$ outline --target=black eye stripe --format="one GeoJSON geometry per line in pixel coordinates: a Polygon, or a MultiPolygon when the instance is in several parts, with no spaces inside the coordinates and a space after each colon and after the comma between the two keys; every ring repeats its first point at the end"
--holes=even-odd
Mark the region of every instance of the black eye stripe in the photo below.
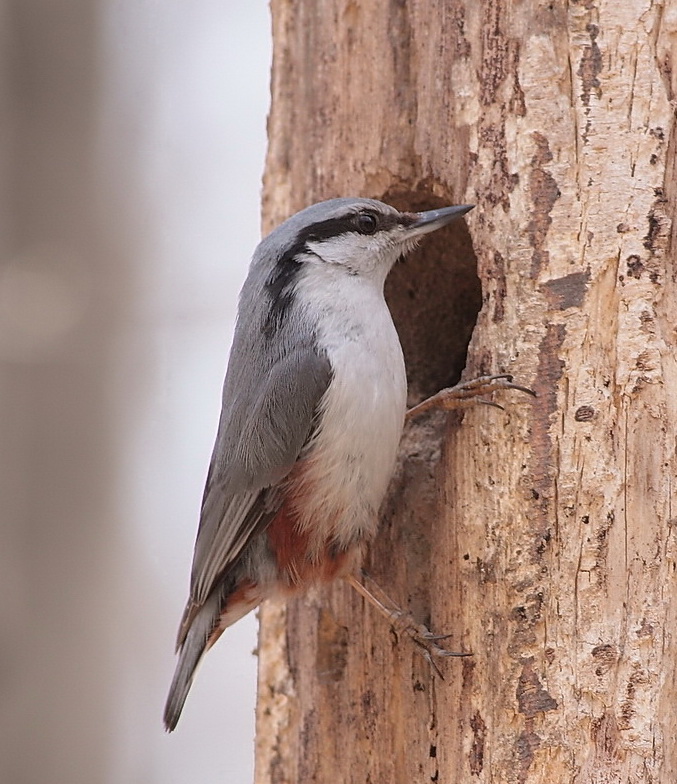
{"type": "Polygon", "coordinates": [[[355,231],[355,214],[339,217],[316,223],[306,228],[299,236],[299,242],[316,241],[320,241],[355,231]]]}
{"type": "Polygon", "coordinates": [[[352,212],[345,215],[318,222],[302,230],[298,235],[296,245],[302,247],[307,242],[326,240],[343,234],[356,232],[364,234],[373,233],[377,230],[389,230],[399,224],[407,225],[405,218],[406,214],[382,214],[373,212],[369,210],[358,212],[352,212]],[[365,231],[359,222],[369,215],[376,223],[373,231],[365,231]]]}

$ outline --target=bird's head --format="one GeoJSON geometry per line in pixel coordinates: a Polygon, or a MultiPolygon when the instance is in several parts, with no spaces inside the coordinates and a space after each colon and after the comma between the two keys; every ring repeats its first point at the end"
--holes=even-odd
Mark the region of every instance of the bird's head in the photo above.
{"type": "Polygon", "coordinates": [[[436,230],[472,209],[471,205],[453,206],[419,213],[402,212],[380,201],[362,198],[338,198],[315,204],[297,213],[274,230],[264,242],[277,258],[278,265],[306,263],[325,265],[342,270],[349,275],[370,278],[382,283],[397,259],[411,251],[423,235],[436,230]]]}

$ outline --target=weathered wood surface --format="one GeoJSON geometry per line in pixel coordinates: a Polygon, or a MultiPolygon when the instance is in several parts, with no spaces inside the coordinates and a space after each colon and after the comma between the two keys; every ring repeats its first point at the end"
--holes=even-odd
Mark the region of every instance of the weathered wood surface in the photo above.
{"type": "Polygon", "coordinates": [[[676,186],[674,108],[677,55],[677,0],[432,1],[363,3],[343,0],[272,0],[275,48],[264,207],[266,229],[309,202],[338,195],[368,195],[411,208],[475,202],[465,224],[441,232],[393,274],[388,290],[409,363],[412,402],[453,380],[464,366],[464,345],[475,321],[464,376],[508,370],[539,393],[536,401],[504,396],[505,412],[480,406],[460,416],[432,416],[409,427],[369,568],[384,588],[437,630],[452,631],[451,647],[475,652],[472,658],[444,662],[445,681],[435,678],[408,640],[397,641],[381,619],[344,584],[284,607],[266,606],[261,613],[257,784],[321,782],[666,782],[677,782],[677,694],[675,679],[677,593],[675,567],[677,388],[677,301],[671,238],[676,186]]]}

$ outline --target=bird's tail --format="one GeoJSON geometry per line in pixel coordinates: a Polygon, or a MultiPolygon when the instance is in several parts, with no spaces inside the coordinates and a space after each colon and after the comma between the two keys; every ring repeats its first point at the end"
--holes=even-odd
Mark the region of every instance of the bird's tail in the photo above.
{"type": "Polygon", "coordinates": [[[191,686],[196,669],[219,622],[220,608],[220,598],[216,591],[202,607],[192,620],[191,625],[179,650],[179,658],[169,692],[164,713],[164,722],[166,729],[170,732],[175,729],[191,686]]]}
{"type": "Polygon", "coordinates": [[[189,601],[181,626],[179,637],[178,661],[165,707],[164,718],[165,728],[170,732],[175,729],[193,680],[198,665],[203,655],[218,639],[222,632],[257,606],[263,600],[256,584],[245,580],[235,590],[231,584],[225,583],[212,592],[204,604],[198,609],[196,605],[189,601]]]}

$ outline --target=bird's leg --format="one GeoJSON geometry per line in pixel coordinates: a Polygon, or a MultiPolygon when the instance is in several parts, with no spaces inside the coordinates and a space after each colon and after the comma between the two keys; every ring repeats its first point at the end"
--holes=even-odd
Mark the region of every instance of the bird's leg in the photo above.
{"type": "MultiPolygon", "coordinates": [[[[406,633],[413,641],[424,657],[439,676],[443,677],[433,657],[459,657],[472,655],[471,653],[450,651],[437,644],[442,640],[446,639],[451,635],[435,635],[425,625],[418,622],[412,615],[401,608],[382,590],[378,584],[362,570],[359,576],[351,574],[344,578],[357,592],[390,621],[396,633],[406,633]]],[[[482,376],[441,391],[409,410],[406,415],[407,420],[418,414],[434,408],[449,410],[469,407],[478,403],[504,408],[498,404],[480,397],[501,390],[516,390],[535,396],[533,391],[525,387],[513,383],[513,377],[507,373],[498,375],[482,376]]]]}
{"type": "Polygon", "coordinates": [[[450,388],[444,389],[410,409],[405,416],[407,420],[419,414],[434,408],[445,410],[459,409],[469,407],[477,403],[494,406],[502,409],[502,406],[481,396],[490,394],[498,390],[515,390],[536,396],[533,391],[525,387],[513,383],[513,377],[509,374],[499,374],[479,377],[456,385],[450,388]]]}
{"type": "Polygon", "coordinates": [[[354,574],[348,575],[345,579],[357,592],[390,621],[395,632],[399,634],[406,633],[413,641],[422,655],[438,675],[443,679],[443,676],[433,657],[461,657],[473,655],[470,653],[450,651],[438,645],[439,641],[446,639],[452,635],[435,635],[425,625],[420,623],[409,613],[401,609],[380,587],[376,582],[362,570],[359,577],[354,574]]]}

